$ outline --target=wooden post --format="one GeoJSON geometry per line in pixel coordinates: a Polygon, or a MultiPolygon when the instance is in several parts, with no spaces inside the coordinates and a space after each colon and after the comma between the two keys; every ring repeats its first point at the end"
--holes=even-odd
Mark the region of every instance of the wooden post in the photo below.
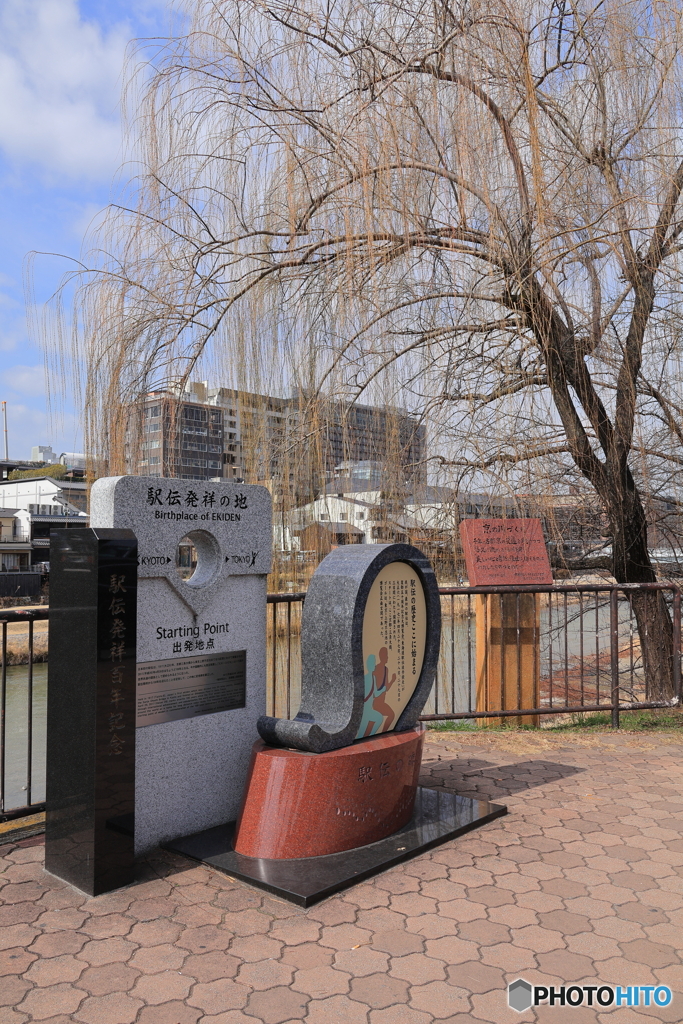
{"type": "MultiPolygon", "coordinates": [[[[476,683],[478,712],[539,707],[540,649],[540,605],[538,595],[527,593],[476,595],[476,683]]],[[[481,724],[488,727],[504,723],[539,727],[539,716],[528,716],[480,719],[481,724]]]]}

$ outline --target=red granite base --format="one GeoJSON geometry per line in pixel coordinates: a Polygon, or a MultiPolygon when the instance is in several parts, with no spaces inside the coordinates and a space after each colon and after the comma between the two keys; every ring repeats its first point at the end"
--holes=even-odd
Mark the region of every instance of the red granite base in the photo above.
{"type": "Polygon", "coordinates": [[[254,858],[287,859],[314,857],[341,852],[376,842],[398,830],[410,820],[414,808],[425,730],[419,726],[406,732],[386,734],[357,742],[350,746],[321,754],[313,754],[267,746],[260,739],[254,745],[246,790],[233,847],[238,854],[254,858]]]}

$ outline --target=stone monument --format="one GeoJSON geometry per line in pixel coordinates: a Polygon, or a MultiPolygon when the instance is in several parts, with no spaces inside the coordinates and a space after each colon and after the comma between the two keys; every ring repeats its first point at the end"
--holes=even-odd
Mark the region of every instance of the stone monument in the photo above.
{"type": "MultiPolygon", "coordinates": [[[[477,712],[521,708],[537,708],[539,704],[540,654],[540,608],[538,595],[533,593],[479,594],[476,598],[476,662],[477,712]]],[[[492,587],[537,585],[553,586],[552,572],[539,519],[466,519],[459,524],[470,586],[492,587]]],[[[517,724],[538,727],[540,719],[536,714],[512,718],[517,724]]],[[[481,720],[484,725],[497,725],[504,719],[491,718],[481,720]]]]}
{"type": "Polygon", "coordinates": [[[346,545],[332,551],[321,563],[308,586],[302,618],[302,691],[300,711],[290,720],[262,716],[257,723],[261,739],[255,742],[239,821],[170,843],[173,848],[304,906],[506,812],[505,808],[418,788],[424,730],[418,719],[434,681],[439,654],[441,622],[440,597],[431,564],[417,548],[403,544],[385,545],[346,545]]]}
{"type": "Polygon", "coordinates": [[[303,610],[301,633],[302,675],[301,708],[293,720],[262,717],[257,725],[265,743],[320,753],[390,730],[402,732],[415,726],[433,684],[440,647],[441,613],[437,583],[430,563],[418,549],[404,544],[374,545],[352,544],[334,549],[321,563],[310,581],[303,610]]]}
{"type": "Polygon", "coordinates": [[[91,492],[91,526],[133,530],[138,542],[137,658],[137,741],[134,833],[136,855],[167,841],[236,818],[247,775],[256,722],[265,712],[266,674],[266,577],[271,565],[272,517],[270,494],[264,487],[223,482],[117,476],[96,481],[91,492]]]}
{"type": "Polygon", "coordinates": [[[50,545],[50,647],[47,720],[45,869],[94,896],[133,882],[134,853],[132,837],[124,826],[134,811],[135,781],[135,715],[137,544],[132,531],[124,529],[72,529],[53,532],[50,545]]]}

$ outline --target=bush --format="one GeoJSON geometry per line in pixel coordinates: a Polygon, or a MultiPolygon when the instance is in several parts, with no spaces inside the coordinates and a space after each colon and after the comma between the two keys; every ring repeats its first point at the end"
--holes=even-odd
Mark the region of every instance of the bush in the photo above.
{"type": "Polygon", "coordinates": [[[62,479],[66,476],[67,469],[65,465],[59,463],[32,470],[14,470],[10,472],[8,480],[16,480],[32,478],[38,476],[51,477],[55,479],[62,479]]]}

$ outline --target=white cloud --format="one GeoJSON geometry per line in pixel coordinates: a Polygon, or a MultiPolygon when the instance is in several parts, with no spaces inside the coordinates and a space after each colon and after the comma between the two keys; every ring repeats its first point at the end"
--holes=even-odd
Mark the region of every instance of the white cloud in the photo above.
{"type": "Polygon", "coordinates": [[[47,171],[77,179],[110,176],[121,160],[121,134],[119,106],[124,59],[130,31],[119,25],[105,32],[97,24],[80,19],[76,0],[2,0],[0,8],[0,146],[11,161],[35,163],[47,171]]]}
{"type": "Polygon", "coordinates": [[[8,388],[17,393],[33,397],[45,395],[45,368],[43,364],[33,366],[17,365],[6,369],[0,374],[3,390],[8,388]]]}
{"type": "MultiPolygon", "coordinates": [[[[9,325],[2,325],[0,328],[0,352],[12,352],[21,342],[25,342],[25,332],[16,327],[9,325]]],[[[0,374],[0,380],[2,379],[0,374]]]]}

